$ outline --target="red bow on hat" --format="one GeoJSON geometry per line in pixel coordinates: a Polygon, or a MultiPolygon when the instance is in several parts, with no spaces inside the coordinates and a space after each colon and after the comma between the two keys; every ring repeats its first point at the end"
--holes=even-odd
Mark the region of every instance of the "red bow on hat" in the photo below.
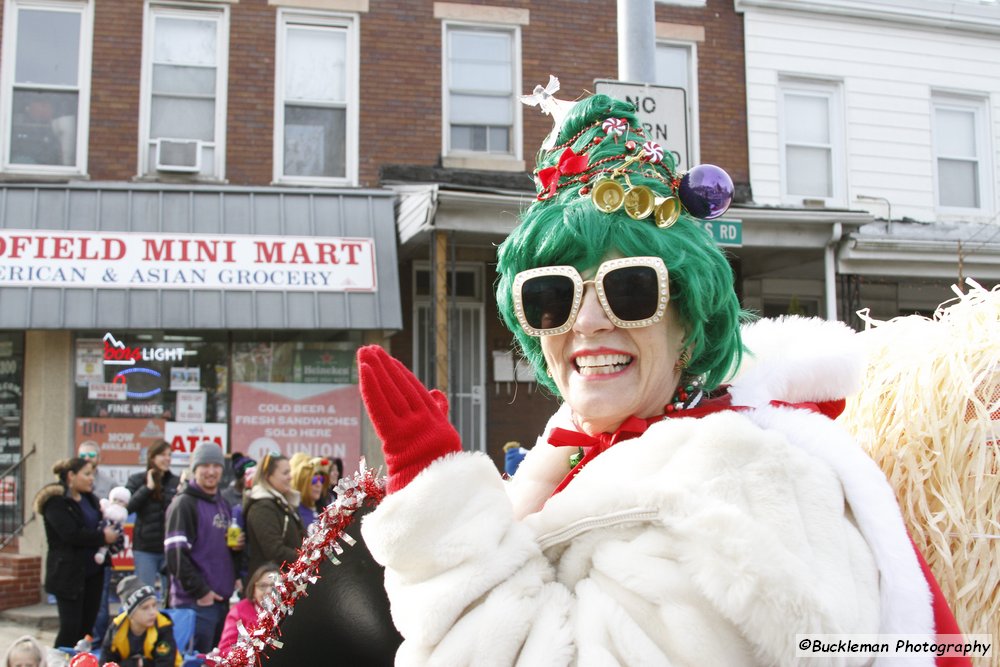
{"type": "Polygon", "coordinates": [[[560,157],[557,166],[548,167],[539,171],[537,177],[543,192],[547,190],[546,198],[553,196],[556,191],[560,177],[566,175],[574,175],[584,172],[587,167],[587,156],[575,154],[572,149],[567,147],[560,157]]]}

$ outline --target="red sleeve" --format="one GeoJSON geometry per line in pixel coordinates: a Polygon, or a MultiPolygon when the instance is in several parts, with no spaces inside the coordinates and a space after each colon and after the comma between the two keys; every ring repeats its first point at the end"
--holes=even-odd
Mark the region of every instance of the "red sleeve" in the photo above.
{"type": "Polygon", "coordinates": [[[224,626],[218,646],[221,655],[226,656],[233,644],[235,644],[238,638],[238,632],[237,621],[240,620],[239,607],[239,602],[228,611],[224,622],[224,626]]]}
{"type": "MultiPolygon", "coordinates": [[[[933,601],[933,609],[936,635],[958,635],[962,634],[946,600],[934,576],[921,553],[911,539],[917,558],[931,592],[933,601]]],[[[935,664],[939,667],[972,667],[971,657],[937,657],[935,664]]]]}

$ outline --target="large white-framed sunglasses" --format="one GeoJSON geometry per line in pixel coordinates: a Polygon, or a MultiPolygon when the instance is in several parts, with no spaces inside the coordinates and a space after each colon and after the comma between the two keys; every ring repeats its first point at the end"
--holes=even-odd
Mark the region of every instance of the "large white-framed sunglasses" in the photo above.
{"type": "Polygon", "coordinates": [[[622,329],[644,327],[661,321],[669,301],[669,274],[664,262],[660,257],[647,256],[612,259],[601,263],[592,280],[585,280],[573,266],[564,265],[541,267],[524,271],[515,275],[512,289],[516,316],[525,333],[531,336],[545,336],[562,334],[569,330],[575,322],[581,305],[586,285],[593,284],[600,304],[611,322],[622,329]]]}

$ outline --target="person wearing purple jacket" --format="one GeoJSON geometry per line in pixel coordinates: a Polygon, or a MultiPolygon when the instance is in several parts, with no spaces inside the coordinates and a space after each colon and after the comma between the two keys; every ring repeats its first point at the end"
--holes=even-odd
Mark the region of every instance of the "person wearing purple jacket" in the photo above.
{"type": "Polygon", "coordinates": [[[239,543],[231,549],[227,546],[226,532],[232,518],[231,509],[219,492],[224,460],[222,449],[215,443],[205,442],[196,447],[191,459],[192,479],[184,490],[175,497],[168,509],[164,548],[170,578],[171,607],[194,609],[197,615],[194,648],[199,653],[209,653],[219,641],[228,609],[228,602],[237,581],[234,553],[244,548],[245,538],[242,534],[239,543]]]}

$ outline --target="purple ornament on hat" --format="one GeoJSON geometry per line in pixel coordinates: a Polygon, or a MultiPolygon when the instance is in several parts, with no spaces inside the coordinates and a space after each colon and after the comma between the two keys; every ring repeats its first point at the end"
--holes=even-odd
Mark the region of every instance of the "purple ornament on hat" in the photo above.
{"type": "Polygon", "coordinates": [[[678,190],[678,195],[683,205],[690,214],[701,219],[714,219],[724,214],[728,209],[732,201],[734,193],[734,186],[730,177],[724,170],[717,166],[709,164],[702,164],[693,168],[682,177],[678,190]]]}

